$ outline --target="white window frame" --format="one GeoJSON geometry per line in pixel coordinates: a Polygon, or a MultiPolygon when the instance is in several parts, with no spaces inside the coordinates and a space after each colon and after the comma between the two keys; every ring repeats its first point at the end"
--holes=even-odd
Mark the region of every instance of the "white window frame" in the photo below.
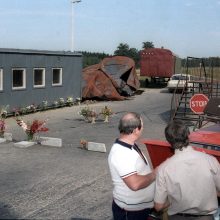
{"type": "Polygon", "coordinates": [[[0,68],[0,91],[3,91],[3,70],[4,69],[0,68]]]}
{"type": "Polygon", "coordinates": [[[45,87],[45,68],[34,68],[33,71],[33,87],[36,88],[40,88],[45,87]],[[35,85],[35,70],[42,70],[42,84],[40,85],[35,85]]]}
{"type": "Polygon", "coordinates": [[[12,90],[17,90],[26,89],[26,69],[24,68],[13,68],[12,71],[12,90]],[[22,79],[23,85],[18,87],[14,87],[13,77],[14,71],[17,71],[15,70],[19,70],[23,71],[22,79]]]}
{"type": "Polygon", "coordinates": [[[63,76],[62,72],[62,68],[52,68],[52,86],[61,86],[62,84],[62,74],[63,76]],[[60,71],[59,79],[59,83],[53,83],[53,78],[54,70],[56,70],[59,69],[60,71]]]}

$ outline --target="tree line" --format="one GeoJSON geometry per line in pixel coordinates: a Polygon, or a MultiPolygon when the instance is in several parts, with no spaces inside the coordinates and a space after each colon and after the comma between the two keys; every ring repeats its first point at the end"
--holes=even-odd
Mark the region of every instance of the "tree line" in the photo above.
{"type": "MultiPolygon", "coordinates": [[[[81,51],[81,52],[83,56],[83,68],[84,68],[91,65],[97,64],[103,59],[106,57],[115,56],[126,56],[133,59],[134,60],[137,67],[139,66],[140,56],[140,50],[139,50],[135,48],[130,48],[130,46],[126,43],[120,43],[117,48],[114,52],[114,54],[112,55],[104,53],[101,53],[81,51]]],[[[148,42],[148,41],[142,43],[142,50],[145,49],[150,48],[154,48],[154,46],[153,42],[148,42]]]]}
{"type": "MultiPolygon", "coordinates": [[[[140,51],[144,49],[153,48],[155,48],[153,42],[147,41],[142,43],[142,49],[140,50],[131,47],[126,43],[120,43],[117,48],[114,52],[113,55],[105,53],[91,52],[81,51],[81,52],[83,56],[83,68],[87,67],[88,66],[100,63],[105,57],[116,56],[125,56],[131,58],[135,61],[136,67],[139,68],[140,58],[140,51]]],[[[220,67],[220,57],[211,57],[207,58],[193,59],[189,62],[188,63],[188,67],[192,67],[199,66],[201,62],[204,62],[205,67],[206,66],[212,65],[215,67],[220,67]]],[[[186,65],[186,58],[182,58],[184,59],[181,59],[181,65],[184,66],[186,65]]]]}

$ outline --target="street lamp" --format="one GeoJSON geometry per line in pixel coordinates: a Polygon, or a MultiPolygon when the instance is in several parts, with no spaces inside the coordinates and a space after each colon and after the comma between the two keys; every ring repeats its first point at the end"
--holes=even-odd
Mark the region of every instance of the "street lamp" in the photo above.
{"type": "Polygon", "coordinates": [[[74,6],[73,8],[74,3],[79,3],[82,1],[80,0],[72,0],[71,3],[72,4],[71,11],[71,52],[73,52],[74,48],[74,6]]]}

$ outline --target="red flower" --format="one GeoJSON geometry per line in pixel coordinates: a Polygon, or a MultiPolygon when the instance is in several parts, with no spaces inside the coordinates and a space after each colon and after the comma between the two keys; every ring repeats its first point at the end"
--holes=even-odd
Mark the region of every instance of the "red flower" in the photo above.
{"type": "Polygon", "coordinates": [[[38,132],[45,132],[49,130],[48,128],[44,127],[45,123],[45,121],[34,120],[30,126],[28,130],[30,131],[30,133],[34,134],[38,132]]]}
{"type": "Polygon", "coordinates": [[[0,133],[4,133],[5,131],[5,121],[1,119],[0,120],[0,133]]]}
{"type": "Polygon", "coordinates": [[[23,128],[24,131],[28,134],[34,134],[38,132],[45,132],[49,130],[48,128],[44,127],[44,126],[46,122],[44,121],[40,121],[35,119],[30,125],[30,123],[26,123],[22,120],[20,118],[16,118],[16,121],[19,126],[23,128]]]}

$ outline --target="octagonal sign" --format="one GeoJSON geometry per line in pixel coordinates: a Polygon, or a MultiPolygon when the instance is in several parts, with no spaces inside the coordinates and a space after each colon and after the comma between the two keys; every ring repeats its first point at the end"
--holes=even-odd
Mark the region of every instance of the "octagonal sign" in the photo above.
{"type": "Polygon", "coordinates": [[[189,102],[190,102],[190,108],[194,113],[199,114],[203,114],[203,112],[209,100],[207,96],[203,94],[194,94],[196,95],[192,96],[189,102]]]}

